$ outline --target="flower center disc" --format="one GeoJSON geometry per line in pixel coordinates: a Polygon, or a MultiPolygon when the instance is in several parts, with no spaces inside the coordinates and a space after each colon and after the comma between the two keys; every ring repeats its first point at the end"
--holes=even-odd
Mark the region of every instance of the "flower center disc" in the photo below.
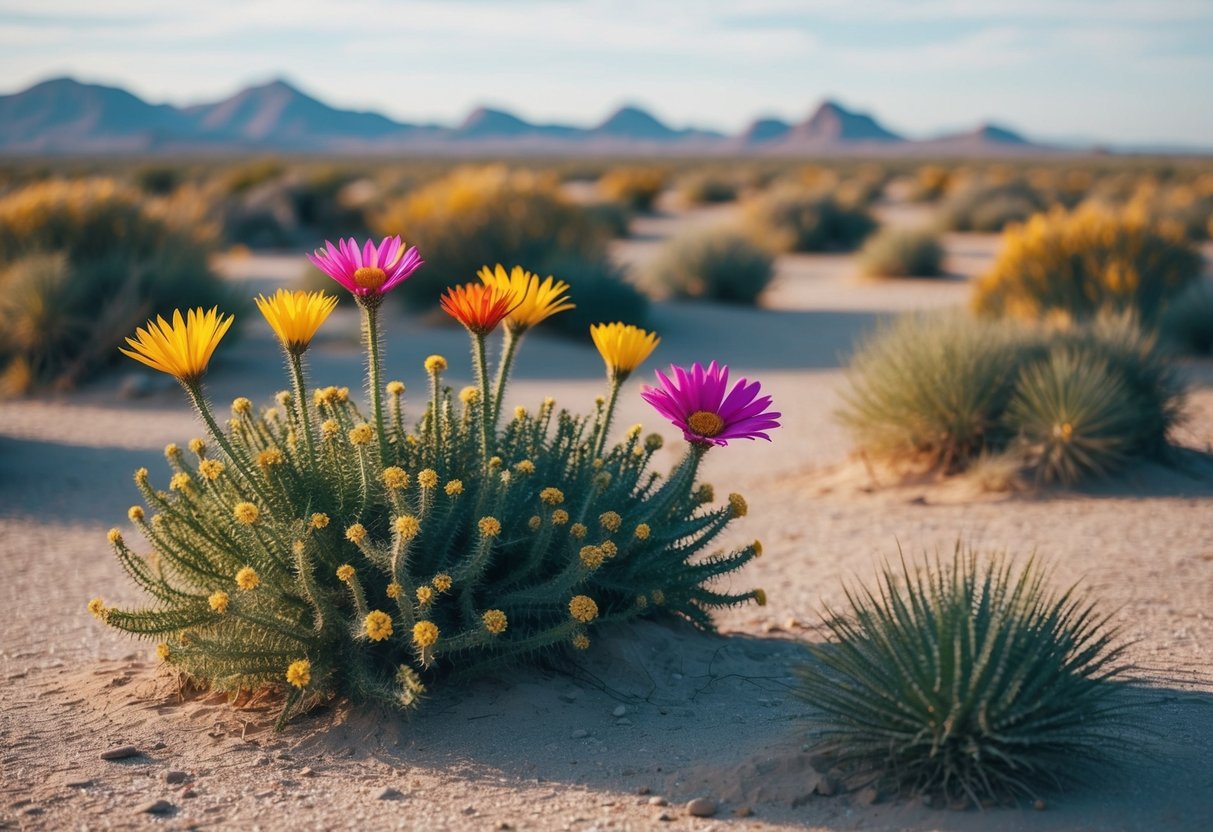
{"type": "Polygon", "coordinates": [[[687,423],[693,432],[703,437],[713,437],[719,434],[725,427],[724,421],[718,414],[709,411],[697,411],[688,416],[687,423]]]}
{"type": "Polygon", "coordinates": [[[361,267],[355,271],[353,277],[355,282],[360,288],[371,289],[377,289],[381,287],[387,277],[384,270],[374,267],[361,267]]]}

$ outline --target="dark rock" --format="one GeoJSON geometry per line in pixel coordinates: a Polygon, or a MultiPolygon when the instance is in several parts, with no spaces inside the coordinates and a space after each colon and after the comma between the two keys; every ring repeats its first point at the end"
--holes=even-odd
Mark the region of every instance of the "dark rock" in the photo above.
{"type": "Polygon", "coordinates": [[[167,814],[175,811],[176,807],[168,801],[163,799],[145,802],[135,809],[136,814],[148,813],[149,814],[167,814]]]}
{"type": "Polygon", "coordinates": [[[109,761],[126,759],[141,756],[142,752],[134,746],[130,745],[124,745],[111,748],[101,753],[100,759],[109,761]]]}

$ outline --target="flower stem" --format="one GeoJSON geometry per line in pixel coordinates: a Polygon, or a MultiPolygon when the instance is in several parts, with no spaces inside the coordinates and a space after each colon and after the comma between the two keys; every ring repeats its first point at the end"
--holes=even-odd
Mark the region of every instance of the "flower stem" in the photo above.
{"type": "Polygon", "coordinates": [[[473,364],[478,388],[480,394],[481,408],[480,432],[484,461],[486,468],[492,453],[492,447],[490,443],[490,423],[492,406],[489,396],[489,383],[487,374],[486,339],[484,335],[476,333],[471,333],[473,344],[473,364]]]}
{"type": "Polygon", "coordinates": [[[598,433],[595,439],[594,452],[594,458],[600,458],[617,402],[619,392],[622,386],[624,379],[617,374],[612,374],[610,378],[610,389],[598,433]]]}
{"type": "Polygon", "coordinates": [[[499,364],[496,378],[491,417],[494,429],[498,423],[504,395],[513,361],[521,336],[516,334],[510,327],[505,328],[503,351],[499,364]]]}
{"type": "Polygon", "coordinates": [[[237,452],[215,420],[206,401],[199,384],[182,382],[184,388],[193,405],[206,425],[212,437],[227,455],[240,475],[245,480],[267,508],[272,504],[256,477],[249,470],[249,461],[246,456],[237,452]]]}
{"type": "Polygon", "coordinates": [[[370,296],[358,299],[362,310],[362,331],[364,344],[367,350],[368,370],[368,385],[370,389],[371,404],[379,447],[381,464],[386,465],[389,459],[382,403],[382,392],[380,382],[380,367],[379,342],[377,320],[379,305],[382,299],[377,296],[370,296]]]}
{"type": "Polygon", "coordinates": [[[302,364],[302,354],[287,350],[297,408],[298,416],[304,440],[310,470],[314,472],[317,467],[317,462],[311,421],[307,402],[305,377],[302,364]]]}

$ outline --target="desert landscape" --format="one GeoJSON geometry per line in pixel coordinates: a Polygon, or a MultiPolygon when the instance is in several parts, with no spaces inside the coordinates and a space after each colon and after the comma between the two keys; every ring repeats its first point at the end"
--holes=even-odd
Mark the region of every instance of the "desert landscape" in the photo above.
{"type": "MultiPolygon", "coordinates": [[[[3,822],[15,828],[247,828],[376,826],[436,829],[1045,829],[1202,829],[1213,814],[1213,771],[1206,751],[1213,734],[1209,599],[1213,594],[1213,466],[1213,365],[1205,358],[1182,362],[1193,389],[1177,442],[1196,453],[1181,466],[1147,464],[1100,483],[992,493],[963,478],[885,479],[853,457],[853,444],[835,418],[849,354],[882,318],[903,312],[965,305],[973,278],[988,268],[1000,244],[996,235],[960,233],[945,236],[945,278],[882,281],[862,277],[849,254],[782,254],[761,308],[669,300],[654,305],[649,323],[662,337],[655,366],[718,356],[740,373],[761,377],[784,416],[775,441],[720,449],[709,457],[703,477],[744,493],[751,510],[724,543],[761,537],[765,552],[744,573],[771,600],[718,614],[721,636],[704,635],[685,625],[623,624],[587,653],[549,667],[503,671],[432,703],[412,718],[387,719],[339,700],[274,732],[272,705],[255,697],[232,707],[223,696],[188,693],[158,668],[149,648],[100,628],[83,607],[100,586],[116,602],[137,601],[103,539],[135,497],[130,471],[162,465],[161,448],[200,431],[172,385],[117,371],[73,391],[0,403],[0,493],[6,617],[3,651],[3,822]],[[820,612],[841,603],[846,583],[867,580],[884,559],[950,549],[959,541],[1046,561],[1060,583],[1082,582],[1130,643],[1128,658],[1149,686],[1150,705],[1139,713],[1140,745],[1110,776],[1041,805],[952,812],[831,781],[805,752],[812,706],[795,698],[792,668],[806,657],[801,643],[821,638],[820,612]],[[687,803],[710,800],[712,817],[694,817],[687,803]]],[[[600,363],[592,349],[538,333],[518,363],[509,403],[532,407],[545,396],[583,400],[600,390],[600,363]]],[[[452,357],[452,386],[471,380],[460,332],[422,319],[393,317],[387,325],[386,367],[411,390],[424,389],[423,357],[434,352],[452,357]]],[[[244,395],[267,402],[281,385],[268,329],[250,326],[244,338],[220,351],[206,384],[216,403],[244,395]]],[[[640,270],[672,235],[729,221],[737,206],[685,209],[667,193],[656,214],[636,219],[629,238],[611,244],[612,259],[640,270]]],[[[308,355],[316,384],[338,383],[359,373],[355,312],[340,309],[308,355]]],[[[218,262],[222,277],[248,295],[297,282],[304,272],[299,255],[234,255],[218,262]]],[[[884,224],[917,226],[926,220],[922,206],[886,200],[877,209],[884,224]]],[[[632,383],[624,389],[618,423],[657,427],[632,383]]]]}

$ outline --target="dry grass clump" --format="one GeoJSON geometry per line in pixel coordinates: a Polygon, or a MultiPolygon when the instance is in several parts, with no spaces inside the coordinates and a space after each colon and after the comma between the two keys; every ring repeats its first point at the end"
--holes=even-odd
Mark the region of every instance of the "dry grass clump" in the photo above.
{"type": "Polygon", "coordinates": [[[887,228],[881,230],[867,240],[858,255],[860,268],[865,275],[877,277],[932,277],[941,275],[944,252],[939,235],[931,230],[887,228]]]}
{"type": "Polygon", "coordinates": [[[784,185],[776,187],[748,201],[745,206],[745,225],[750,234],[763,244],[783,252],[808,252],[855,249],[876,227],[877,223],[865,209],[842,201],[830,194],[811,189],[784,185]]]}
{"type": "Polygon", "coordinates": [[[678,180],[678,195],[681,202],[686,205],[691,206],[726,203],[737,199],[740,189],[737,178],[715,170],[708,170],[689,174],[678,180]]]}
{"type": "Polygon", "coordinates": [[[1049,573],[1033,560],[1019,566],[1002,554],[979,553],[958,544],[951,560],[938,556],[921,567],[885,564],[875,587],[848,588],[846,609],[824,615],[829,642],[808,645],[815,661],[802,666],[797,694],[819,710],[818,747],[851,775],[869,775],[884,787],[958,806],[978,806],[1033,798],[1090,774],[1093,764],[1108,762],[1130,724],[1122,692],[1129,675],[1122,646],[1108,616],[1072,588],[1060,592],[1050,586],[1049,573]]]}
{"type": "Polygon", "coordinates": [[[770,251],[757,244],[748,236],[740,231],[723,228],[704,231],[691,231],[675,238],[665,245],[649,267],[648,281],[660,292],[679,298],[695,298],[741,304],[755,304],[774,275],[774,258],[770,251]]]}
{"type": "Polygon", "coordinates": [[[865,454],[898,464],[915,464],[946,473],[967,470],[979,457],[1012,453],[1037,480],[1073,482],[1086,476],[1106,476],[1135,459],[1166,457],[1169,435],[1181,416],[1186,388],[1153,339],[1128,318],[1109,318],[1060,330],[976,320],[959,315],[914,315],[895,320],[861,346],[850,366],[850,384],[840,416],[865,454]]]}
{"type": "Polygon", "coordinates": [[[1060,315],[1085,320],[1105,311],[1132,312],[1148,325],[1154,323],[1166,304],[1200,276],[1201,255],[1177,230],[1154,223],[1133,211],[1116,213],[1088,205],[1070,214],[1061,209],[1034,216],[1026,225],[1008,230],[1002,250],[990,271],[977,282],[973,301],[975,309],[983,315],[1036,319],[1060,315]]]}
{"type": "Polygon", "coordinates": [[[1048,201],[1027,184],[1019,181],[1011,181],[994,184],[979,180],[954,191],[948,196],[941,209],[941,219],[945,228],[956,231],[997,232],[1011,224],[1025,221],[1034,214],[1048,207],[1048,201]]]}
{"type": "Polygon", "coordinates": [[[71,182],[48,180],[18,189],[0,199],[0,364],[4,369],[4,386],[11,392],[23,392],[43,384],[72,385],[94,369],[113,360],[124,335],[139,321],[182,304],[208,306],[229,301],[229,292],[207,266],[213,242],[204,231],[185,230],[193,215],[179,218],[172,203],[149,204],[139,192],[107,179],[84,179],[71,182]]]}
{"type": "Polygon", "coordinates": [[[585,210],[561,197],[554,176],[497,166],[460,168],[385,206],[384,210],[370,220],[376,233],[399,234],[425,252],[426,268],[410,280],[410,292],[402,294],[412,306],[430,306],[449,285],[472,279],[484,263],[521,262],[536,264],[537,269],[548,273],[551,259],[574,256],[592,262],[604,259],[607,233],[585,210]]]}

